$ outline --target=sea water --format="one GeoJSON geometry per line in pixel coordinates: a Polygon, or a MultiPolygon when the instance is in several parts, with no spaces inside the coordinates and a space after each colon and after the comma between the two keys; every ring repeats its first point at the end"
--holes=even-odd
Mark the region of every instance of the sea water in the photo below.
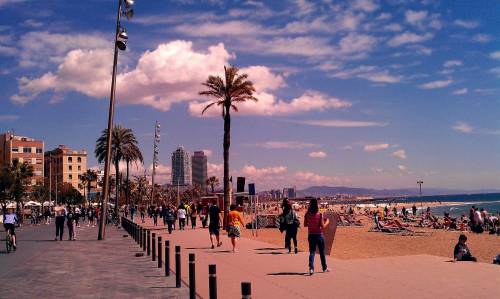
{"type": "Polygon", "coordinates": [[[446,212],[450,213],[450,217],[458,217],[464,214],[468,217],[470,208],[474,206],[478,208],[483,208],[491,214],[493,213],[498,214],[500,211],[500,193],[491,193],[487,194],[471,194],[451,195],[433,196],[411,197],[395,201],[399,203],[415,203],[418,208],[427,209],[426,203],[432,202],[433,203],[455,202],[456,204],[444,206],[436,206],[430,208],[434,215],[442,215],[446,212]]]}

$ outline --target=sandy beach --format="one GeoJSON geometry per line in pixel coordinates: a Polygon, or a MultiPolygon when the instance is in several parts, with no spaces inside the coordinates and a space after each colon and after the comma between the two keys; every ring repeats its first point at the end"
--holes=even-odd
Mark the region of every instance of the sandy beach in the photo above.
{"type": "MultiPolygon", "coordinates": [[[[369,216],[356,216],[364,225],[360,227],[350,227],[338,226],[331,256],[345,260],[391,256],[402,256],[424,254],[453,258],[453,247],[457,242],[460,231],[448,231],[440,229],[418,228],[412,227],[412,231],[425,232],[423,235],[407,236],[368,231],[373,227],[373,221],[369,216]]],[[[473,254],[481,262],[491,263],[494,257],[500,253],[500,237],[486,233],[480,234],[469,232],[464,232],[468,238],[468,244],[473,254]]],[[[245,229],[241,232],[243,237],[251,238],[281,246],[284,246],[284,235],[276,228],[259,229],[258,237],[253,237],[251,230],[245,229]]],[[[307,228],[301,227],[298,233],[299,250],[307,251],[307,228]]],[[[401,204],[398,209],[402,208],[401,204]]]]}

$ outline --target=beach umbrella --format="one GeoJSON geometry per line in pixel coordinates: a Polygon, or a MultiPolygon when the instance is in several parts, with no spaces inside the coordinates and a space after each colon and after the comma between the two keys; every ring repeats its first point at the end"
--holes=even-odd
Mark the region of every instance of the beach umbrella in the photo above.
{"type": "Polygon", "coordinates": [[[53,201],[51,204],[49,201],[45,201],[44,203],[43,201],[43,207],[49,207],[49,205],[51,206],[55,206],[54,205],[53,201]]]}
{"type": "Polygon", "coordinates": [[[29,202],[25,203],[25,206],[30,207],[40,207],[41,205],[40,203],[33,201],[27,201],[29,202]]]}

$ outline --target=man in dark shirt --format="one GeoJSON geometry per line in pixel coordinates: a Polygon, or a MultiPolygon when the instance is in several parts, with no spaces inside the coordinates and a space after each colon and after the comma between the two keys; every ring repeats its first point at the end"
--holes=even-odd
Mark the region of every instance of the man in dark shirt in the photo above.
{"type": "Polygon", "coordinates": [[[219,238],[220,232],[220,215],[221,211],[219,207],[217,206],[217,202],[218,201],[214,200],[211,205],[208,212],[209,212],[209,231],[211,243],[211,248],[214,249],[214,242],[213,237],[215,236],[217,243],[217,247],[219,247],[223,244],[220,241],[220,236],[219,238]]]}
{"type": "Polygon", "coordinates": [[[467,237],[463,234],[459,235],[459,240],[454,249],[454,261],[472,261],[477,262],[477,259],[471,255],[471,253],[466,243],[467,239],[467,237]]]}

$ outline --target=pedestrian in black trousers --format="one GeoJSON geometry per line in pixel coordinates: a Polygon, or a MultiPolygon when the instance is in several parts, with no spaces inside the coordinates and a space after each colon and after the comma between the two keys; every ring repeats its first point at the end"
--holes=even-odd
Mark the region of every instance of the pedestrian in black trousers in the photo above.
{"type": "Polygon", "coordinates": [[[60,206],[55,208],[56,220],[55,218],[56,228],[56,235],[55,240],[57,241],[58,237],[60,241],[62,241],[64,230],[64,226],[66,214],[66,209],[62,206],[60,206]]]}

